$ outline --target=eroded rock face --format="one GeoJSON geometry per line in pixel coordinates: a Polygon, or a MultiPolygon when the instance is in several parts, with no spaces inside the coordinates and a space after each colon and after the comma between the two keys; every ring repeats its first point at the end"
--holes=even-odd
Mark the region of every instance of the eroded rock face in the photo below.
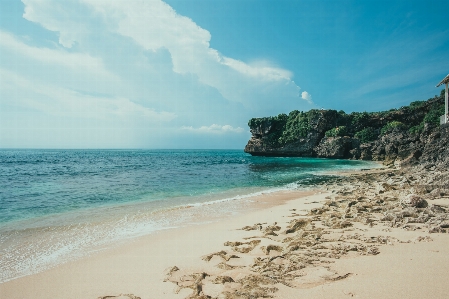
{"type": "Polygon", "coordinates": [[[314,148],[317,157],[332,158],[350,158],[351,154],[350,152],[353,148],[356,141],[349,137],[345,136],[346,137],[324,137],[320,142],[318,146],[314,148]]]}
{"type": "Polygon", "coordinates": [[[244,151],[255,156],[285,156],[316,157],[316,152],[314,149],[320,142],[324,136],[326,131],[332,128],[335,123],[335,116],[332,110],[324,110],[320,111],[316,110],[309,119],[309,131],[307,135],[303,137],[299,136],[293,141],[286,144],[279,144],[278,140],[282,134],[284,127],[277,122],[272,121],[268,118],[262,120],[252,127],[250,129],[252,136],[245,147],[244,151]]]}
{"type": "Polygon", "coordinates": [[[292,156],[311,157],[315,157],[314,146],[320,141],[314,136],[310,136],[310,138],[302,138],[292,143],[290,143],[283,147],[274,148],[267,144],[267,142],[264,142],[263,138],[258,138],[253,136],[248,142],[244,150],[245,152],[250,153],[255,156],[292,156]]]}
{"type": "Polygon", "coordinates": [[[449,167],[449,124],[440,127],[439,130],[435,130],[428,136],[420,158],[420,166],[424,167],[431,170],[447,170],[449,167]]]}
{"type": "Polygon", "coordinates": [[[387,165],[391,165],[395,164],[403,167],[418,166],[425,167],[428,169],[444,169],[449,167],[449,125],[433,127],[426,125],[423,131],[420,135],[410,133],[406,130],[397,129],[385,135],[380,136],[377,140],[361,144],[358,139],[346,136],[342,137],[324,137],[324,131],[326,127],[321,126],[322,131],[314,131],[308,134],[307,138],[301,138],[282,147],[272,147],[261,137],[253,136],[249,141],[245,148],[245,152],[255,155],[268,156],[293,156],[349,159],[382,161],[387,165]]]}

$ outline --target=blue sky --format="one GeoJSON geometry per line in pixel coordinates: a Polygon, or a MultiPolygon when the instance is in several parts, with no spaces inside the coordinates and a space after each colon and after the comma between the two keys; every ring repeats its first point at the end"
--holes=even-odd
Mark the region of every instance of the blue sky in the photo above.
{"type": "Polygon", "coordinates": [[[0,8],[0,148],[243,148],[250,136],[247,121],[252,117],[269,116],[292,111],[319,108],[351,111],[377,111],[400,107],[416,100],[425,100],[441,92],[435,86],[449,71],[449,1],[359,1],[175,0],[157,1],[43,0],[2,0],[0,8]]]}

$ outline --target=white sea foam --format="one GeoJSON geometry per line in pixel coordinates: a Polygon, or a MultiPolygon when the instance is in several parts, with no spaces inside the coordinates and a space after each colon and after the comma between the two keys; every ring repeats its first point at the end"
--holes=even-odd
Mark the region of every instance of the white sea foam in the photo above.
{"type": "Polygon", "coordinates": [[[53,267],[59,264],[85,256],[129,238],[141,236],[162,229],[170,228],[174,226],[167,223],[154,221],[133,221],[126,216],[114,222],[109,220],[105,222],[53,227],[9,231],[8,233],[2,231],[2,243],[0,246],[0,269],[0,282],[4,282],[16,278],[40,272],[53,267]]]}
{"type": "MultiPolygon", "coordinates": [[[[194,209],[188,209],[184,206],[169,206],[164,209],[150,209],[144,203],[130,204],[124,205],[119,208],[115,207],[92,209],[79,215],[72,213],[64,223],[58,225],[55,220],[48,217],[40,221],[22,221],[22,223],[16,223],[14,229],[3,227],[0,232],[0,282],[5,282],[17,278],[40,272],[66,262],[78,259],[99,251],[121,244],[126,240],[150,234],[156,231],[164,230],[197,223],[212,215],[218,217],[237,208],[236,204],[218,207],[211,202],[189,205],[194,209]],[[75,219],[80,219],[81,223],[74,223],[75,219]],[[208,217],[197,217],[202,214],[208,217]],[[27,228],[17,228],[22,226],[27,228]]],[[[212,202],[216,204],[225,204],[231,200],[227,198],[212,202]]],[[[242,196],[234,196],[233,200],[250,197],[250,194],[242,196]]],[[[252,193],[252,196],[265,193],[261,192],[252,193]]],[[[61,222],[64,215],[59,215],[61,222]]],[[[266,192],[273,192],[276,190],[270,190],[266,192]]]]}
{"type": "Polygon", "coordinates": [[[308,188],[295,182],[279,187],[260,189],[254,192],[250,188],[231,191],[223,194],[217,199],[210,200],[200,197],[196,197],[197,201],[186,204],[176,205],[180,200],[172,199],[171,204],[167,203],[165,207],[155,206],[155,202],[143,203],[130,203],[117,206],[105,207],[44,217],[40,220],[22,221],[9,228],[3,227],[0,231],[0,282],[5,282],[17,278],[40,272],[60,264],[83,257],[98,251],[121,243],[125,240],[150,234],[156,231],[178,227],[203,221],[204,217],[197,217],[198,213],[209,216],[213,215],[218,218],[226,212],[233,212],[243,206],[235,203],[243,204],[249,199],[262,195],[283,191],[308,188]],[[230,196],[225,195],[236,192],[244,193],[230,196]],[[232,201],[233,205],[225,205],[232,201]],[[188,208],[193,207],[194,211],[188,208]]]}
{"type": "MultiPolygon", "coordinates": [[[[238,195],[210,201],[202,202],[190,203],[182,206],[182,207],[193,206],[191,207],[196,207],[203,206],[232,201],[251,198],[266,194],[269,194],[282,191],[295,190],[299,188],[299,184],[295,182],[296,183],[293,183],[287,184],[281,187],[277,187],[266,189],[259,191],[246,194],[238,195]]],[[[306,189],[306,187],[303,188],[306,189]]]]}

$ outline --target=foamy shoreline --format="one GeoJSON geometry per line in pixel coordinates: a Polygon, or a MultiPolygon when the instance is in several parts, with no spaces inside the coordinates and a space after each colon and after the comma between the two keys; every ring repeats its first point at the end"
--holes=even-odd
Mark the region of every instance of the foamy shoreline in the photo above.
{"type": "Polygon", "coordinates": [[[309,191],[313,186],[301,186],[296,183],[291,183],[283,186],[267,188],[259,187],[230,189],[224,192],[214,194],[155,201],[143,201],[131,202],[92,208],[78,211],[72,211],[12,222],[0,228],[0,264],[4,271],[0,272],[0,283],[35,274],[42,272],[62,264],[83,258],[95,252],[118,246],[132,239],[154,233],[158,231],[198,224],[202,222],[213,222],[233,214],[244,213],[253,209],[259,209],[252,202],[254,198],[278,192],[287,192],[293,190],[309,191]]]}
{"type": "Polygon", "coordinates": [[[215,222],[227,216],[258,208],[251,204],[255,197],[283,191],[295,190],[299,187],[295,184],[290,184],[285,186],[259,190],[249,189],[240,189],[224,194],[218,194],[208,200],[198,197],[193,197],[190,202],[178,203],[170,200],[165,203],[161,200],[159,204],[152,202],[134,202],[113,206],[98,207],[83,211],[76,211],[16,222],[0,229],[0,235],[2,242],[0,249],[0,264],[4,270],[0,274],[0,283],[42,272],[68,262],[77,260],[98,251],[116,247],[133,239],[160,231],[205,223],[215,222]]]}
{"type": "MultiPolygon", "coordinates": [[[[291,257],[310,252],[312,260],[304,259],[290,275],[297,275],[287,282],[287,276],[274,281],[254,282],[251,290],[262,296],[264,292],[277,298],[345,298],[349,297],[372,298],[400,297],[405,298],[444,298],[449,291],[445,279],[449,263],[449,234],[428,234],[429,228],[422,225],[414,229],[404,229],[405,223],[395,227],[388,226],[386,221],[374,220],[380,217],[376,212],[360,212],[359,219],[346,219],[351,225],[343,224],[328,211],[323,214],[310,214],[309,210],[319,211],[324,204],[339,213],[338,206],[345,204],[345,199],[356,193],[349,183],[335,183],[314,192],[284,191],[260,195],[252,199],[250,208],[243,214],[227,214],[220,220],[212,222],[207,219],[195,225],[162,231],[130,241],[118,247],[98,252],[80,260],[61,265],[53,269],[0,284],[0,298],[185,298],[191,295],[195,298],[208,295],[219,298],[234,298],[233,291],[245,286],[245,276],[264,273],[256,270],[266,266],[273,271],[272,277],[276,276],[276,267],[263,263],[268,258],[274,258],[280,266],[292,263],[291,257]],[[306,225],[290,233],[286,233],[292,226],[291,220],[309,219],[306,225]],[[305,242],[307,235],[315,234],[324,230],[329,232],[316,239],[312,238],[310,243],[305,242]],[[285,251],[289,243],[301,241],[294,251],[285,251]],[[235,254],[238,258],[223,258],[218,253],[224,250],[229,256],[235,254]],[[247,251],[252,240],[260,240],[253,249],[247,251]],[[194,273],[208,273],[202,279],[194,273]],[[253,263],[258,257],[261,264],[257,266],[253,263]],[[167,269],[176,269],[166,277],[167,269]],[[201,259],[215,253],[208,261],[201,259]],[[236,268],[225,268],[223,263],[236,268]],[[372,216],[373,220],[362,220],[372,216]],[[195,293],[200,285],[201,292],[195,293]]],[[[429,206],[444,206],[449,204],[448,197],[427,199],[429,206]]],[[[372,184],[373,189],[365,192],[373,192],[373,198],[388,196],[390,191],[375,192],[379,181],[372,184]]]]}

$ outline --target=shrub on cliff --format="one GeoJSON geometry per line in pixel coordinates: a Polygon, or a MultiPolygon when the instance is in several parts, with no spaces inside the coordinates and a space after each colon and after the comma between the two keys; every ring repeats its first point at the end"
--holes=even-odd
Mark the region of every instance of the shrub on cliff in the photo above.
{"type": "Polygon", "coordinates": [[[436,104],[431,107],[429,111],[424,117],[421,123],[410,128],[409,131],[412,134],[419,134],[423,131],[424,127],[424,124],[427,123],[433,126],[435,126],[439,125],[440,120],[440,116],[444,114],[444,104],[436,104]]]}
{"type": "Polygon", "coordinates": [[[414,110],[419,109],[423,107],[425,105],[426,101],[413,101],[415,102],[411,102],[409,106],[411,110],[414,110]]]}
{"type": "Polygon", "coordinates": [[[338,126],[340,127],[333,128],[325,132],[325,136],[328,137],[346,136],[347,134],[347,130],[346,126],[338,126]]]}
{"type": "Polygon", "coordinates": [[[351,122],[352,128],[353,126],[354,131],[359,131],[368,126],[371,120],[370,114],[366,112],[361,112],[363,113],[357,112],[352,112],[350,115],[351,122]]]}
{"type": "Polygon", "coordinates": [[[436,105],[432,107],[430,111],[426,114],[423,120],[424,123],[428,123],[434,125],[439,125],[441,115],[444,115],[444,104],[440,105],[436,105]]]}
{"type": "Polygon", "coordinates": [[[279,139],[279,144],[285,144],[296,141],[300,138],[305,138],[310,130],[309,117],[309,113],[295,110],[290,112],[282,135],[279,139]]]}
{"type": "Polygon", "coordinates": [[[414,134],[421,134],[422,130],[423,132],[424,126],[424,122],[422,122],[418,125],[414,126],[409,129],[409,133],[414,134]]]}
{"type": "Polygon", "coordinates": [[[285,129],[285,127],[288,117],[286,114],[279,114],[278,116],[270,117],[257,118],[253,118],[249,120],[248,125],[254,134],[259,135],[259,137],[263,138],[264,142],[271,147],[278,147],[282,145],[279,144],[279,140],[282,135],[282,133],[285,129]]]}
{"type": "Polygon", "coordinates": [[[280,129],[284,127],[286,122],[287,122],[288,116],[285,114],[280,114],[277,116],[271,117],[253,118],[249,120],[248,125],[251,128],[255,128],[261,125],[266,123],[270,123],[272,127],[279,129],[280,129]]]}
{"type": "Polygon", "coordinates": [[[364,143],[376,140],[378,136],[375,129],[372,127],[367,127],[363,129],[362,130],[355,133],[354,137],[360,140],[361,143],[364,143]]]}
{"type": "Polygon", "coordinates": [[[405,126],[402,122],[398,121],[393,121],[388,123],[383,127],[382,127],[381,131],[381,135],[387,134],[395,129],[404,129],[405,127],[405,126]]]}

